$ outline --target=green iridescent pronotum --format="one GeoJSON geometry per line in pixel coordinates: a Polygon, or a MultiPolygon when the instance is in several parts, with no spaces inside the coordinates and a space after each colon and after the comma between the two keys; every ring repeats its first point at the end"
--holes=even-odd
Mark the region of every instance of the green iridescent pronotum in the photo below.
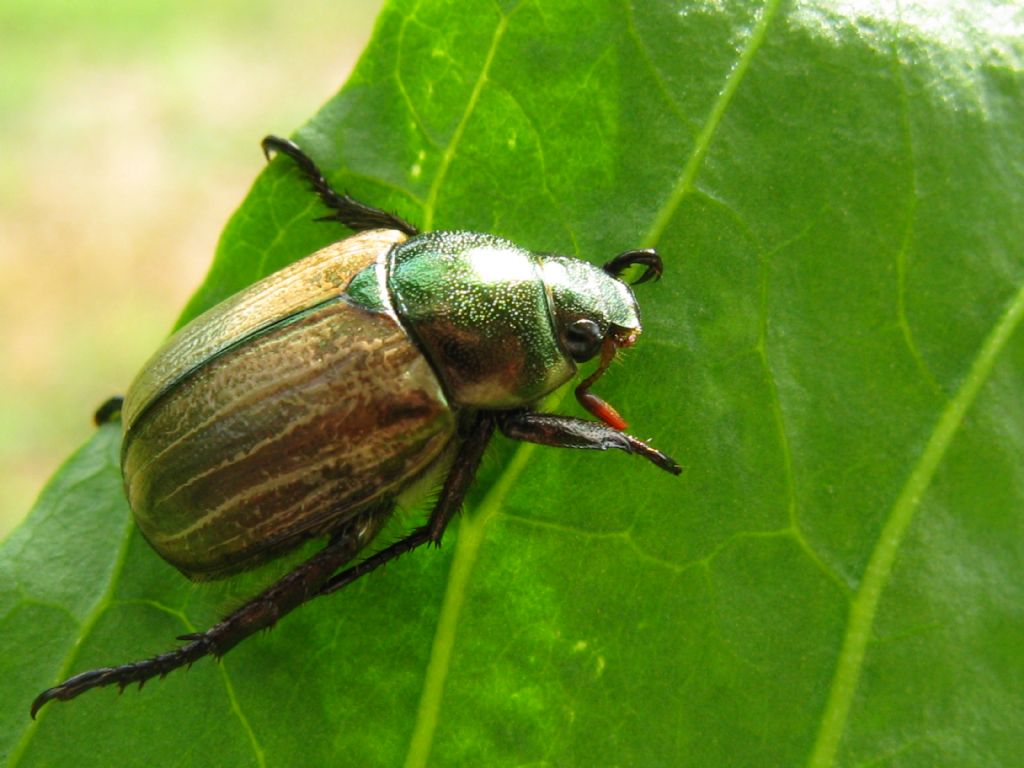
{"type": "Polygon", "coordinates": [[[460,506],[495,427],[509,438],[559,447],[626,450],[675,475],[681,470],[672,459],[627,433],[620,415],[588,389],[610,365],[618,348],[632,345],[642,329],[632,288],[619,277],[633,265],[645,268],[637,283],[660,276],[663,263],[653,250],[628,251],[599,267],[571,257],[533,253],[497,236],[467,232],[420,232],[405,220],[335,192],[309,157],[294,142],[271,136],[263,140],[264,153],[280,152],[295,161],[336,220],[357,232],[258,282],[206,312],[175,333],[143,368],[123,400],[114,397],[97,412],[98,423],[122,416],[122,466],[125,489],[138,526],[153,548],[191,580],[214,579],[254,567],[312,537],[327,537],[325,548],[207,631],[183,638],[186,644],[153,659],[81,673],[37,696],[31,715],[50,699],[68,700],[93,687],[140,683],[211,654],[218,656],[308,600],[335,591],[395,557],[428,542],[438,542],[460,506]],[[399,541],[345,568],[372,540],[398,503],[434,482],[442,488],[428,522],[399,541]],[[576,389],[577,398],[599,421],[535,412],[534,403],[575,376],[578,364],[597,358],[600,364],[576,389]]]}

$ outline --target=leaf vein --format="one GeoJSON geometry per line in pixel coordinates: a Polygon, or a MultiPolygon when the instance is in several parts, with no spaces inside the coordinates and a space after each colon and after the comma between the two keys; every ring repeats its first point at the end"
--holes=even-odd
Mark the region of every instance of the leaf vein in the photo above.
{"type": "MultiPolygon", "coordinates": [[[[465,598],[469,579],[487,523],[497,507],[487,505],[492,495],[506,488],[518,473],[511,466],[484,501],[481,513],[473,517],[464,516],[460,522],[458,536],[431,650],[422,691],[404,764],[408,768],[427,765],[438,720],[444,686],[450,664],[459,614],[465,598]]],[[[498,48],[508,24],[508,16],[501,15],[497,24],[488,50],[462,116],[442,157],[441,163],[431,185],[424,208],[423,231],[431,231],[439,191],[469,119],[477,104],[498,48]]],[[[517,459],[524,463],[526,457],[517,455],[512,463],[517,459]]]]}
{"type": "Polygon", "coordinates": [[[708,151],[713,138],[755,55],[760,48],[766,36],[767,30],[780,5],[782,0],[768,0],[755,27],[713,106],[703,127],[698,135],[694,148],[666,202],[656,215],[651,227],[642,241],[643,247],[652,247],[657,244],[686,194],[690,189],[708,151]]]}
{"type": "Polygon", "coordinates": [[[912,469],[883,526],[870,557],[861,583],[850,605],[846,629],[826,704],[808,763],[809,768],[825,768],[833,765],[859,679],[882,593],[888,581],[896,555],[918,507],[967,412],[990,375],[998,356],[1024,316],[1024,281],[999,317],[974,357],[968,373],[956,394],[943,408],[920,457],[912,469]]]}
{"type": "MultiPolygon", "coordinates": [[[[761,276],[759,318],[759,334],[755,348],[763,373],[769,397],[773,423],[776,431],[782,462],[786,497],[787,517],[792,537],[814,566],[819,570],[845,594],[849,595],[850,589],[837,572],[828,565],[808,541],[800,527],[797,512],[796,484],[793,467],[792,452],[776,378],[767,353],[768,305],[768,282],[769,260],[776,251],[771,254],[762,254],[760,258],[761,276]]],[[[802,232],[795,237],[802,237],[802,232]]]]}
{"type": "Polygon", "coordinates": [[[572,538],[596,541],[621,541],[631,550],[640,561],[669,570],[677,574],[684,572],[687,566],[653,555],[642,548],[633,536],[632,527],[623,530],[603,532],[597,531],[590,531],[545,520],[532,519],[500,510],[501,517],[522,525],[546,530],[564,535],[572,538]]]}
{"type": "MultiPolygon", "coordinates": [[[[444,685],[454,645],[455,628],[464,598],[469,574],[475,562],[485,527],[501,508],[503,502],[526,465],[535,446],[521,445],[511,459],[507,469],[485,497],[476,515],[466,516],[460,521],[459,533],[432,648],[423,689],[405,762],[407,768],[427,765],[438,720],[444,685]]],[[[768,0],[764,12],[714,106],[707,122],[667,204],[658,212],[645,240],[649,244],[658,240],[692,182],[705,156],[711,140],[754,55],[763,41],[768,26],[780,4],[780,0],[768,0]]],[[[502,16],[495,30],[489,50],[462,117],[446,149],[428,194],[424,214],[424,230],[432,229],[438,194],[459,142],[485,83],[499,43],[508,24],[508,16],[502,16]]]]}
{"type": "Polygon", "coordinates": [[[433,227],[433,221],[436,208],[438,195],[468,122],[475,109],[484,86],[488,79],[491,66],[497,50],[508,24],[508,16],[501,16],[498,22],[483,64],[471,92],[463,113],[442,156],[439,167],[429,190],[424,208],[423,231],[430,231],[433,227]]]}
{"type": "MultiPolygon", "coordinates": [[[[242,711],[227,670],[225,661],[220,658],[220,663],[216,665],[225,687],[226,692],[231,708],[247,737],[253,750],[257,765],[261,768],[265,768],[266,764],[264,751],[248,719],[242,711]]],[[[116,605],[142,605],[169,615],[179,620],[188,634],[194,634],[200,630],[190,621],[184,612],[151,599],[136,598],[128,600],[116,601],[116,605]]]]}
{"type": "MultiPolygon", "coordinates": [[[[61,665],[56,678],[56,683],[66,679],[84,645],[84,640],[89,637],[99,620],[113,601],[113,596],[118,584],[126,561],[129,544],[134,527],[134,522],[130,516],[126,519],[124,529],[110,576],[108,586],[81,623],[78,642],[74,643],[61,665]]],[[[48,710],[44,708],[35,719],[30,722],[21,738],[9,757],[8,768],[18,765],[25,753],[42,719],[47,716],[48,710]]]]}
{"type": "Polygon", "coordinates": [[[427,765],[438,720],[444,685],[454,647],[456,627],[473,567],[488,524],[498,513],[528,462],[536,445],[528,444],[520,447],[510,461],[506,470],[484,498],[475,514],[464,514],[459,523],[458,536],[433,643],[425,681],[405,762],[405,768],[414,768],[427,765]]]}
{"type": "Polygon", "coordinates": [[[658,87],[658,89],[674,114],[678,118],[680,125],[685,126],[687,122],[685,114],[681,106],[671,94],[661,71],[657,66],[649,48],[645,43],[636,26],[633,2],[626,2],[627,27],[629,34],[658,87]]]}
{"type": "Polygon", "coordinates": [[[519,111],[534,137],[536,143],[538,160],[540,165],[540,174],[543,193],[550,203],[552,207],[559,215],[559,219],[573,245],[573,252],[578,257],[580,253],[579,245],[575,232],[569,224],[565,209],[558,197],[554,195],[548,182],[548,167],[543,142],[543,136],[536,124],[535,120],[524,107],[518,98],[509,89],[501,89],[519,111]]]}
{"type": "MultiPolygon", "coordinates": [[[[892,42],[893,68],[900,101],[900,120],[903,144],[909,166],[909,187],[906,216],[900,244],[896,256],[897,284],[897,310],[898,324],[906,347],[919,372],[931,390],[942,397],[942,390],[925,360],[917,344],[907,316],[907,285],[908,259],[917,221],[917,212],[920,196],[917,167],[909,111],[909,99],[903,63],[900,59],[897,42],[900,32],[898,19],[892,42]]],[[[897,0],[898,14],[903,10],[897,0]]]]}
{"type": "Polygon", "coordinates": [[[401,73],[402,69],[402,61],[406,28],[414,16],[406,14],[403,18],[399,28],[396,49],[395,82],[399,92],[408,109],[413,121],[427,142],[432,145],[436,144],[409,93],[401,73]]]}

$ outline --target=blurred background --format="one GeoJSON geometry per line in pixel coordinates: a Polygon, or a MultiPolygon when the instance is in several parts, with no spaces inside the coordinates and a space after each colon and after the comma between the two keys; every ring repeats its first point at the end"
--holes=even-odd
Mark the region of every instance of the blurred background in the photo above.
{"type": "Polygon", "coordinates": [[[184,303],[204,277],[221,229],[264,164],[258,143],[265,133],[292,134],[343,84],[368,39],[382,0],[294,0],[286,4],[264,0],[169,3],[157,0],[5,0],[0,6],[0,475],[0,539],[24,517],[47,478],[92,431],[91,413],[109,394],[122,393],[141,365],[168,333],[184,303]]]}

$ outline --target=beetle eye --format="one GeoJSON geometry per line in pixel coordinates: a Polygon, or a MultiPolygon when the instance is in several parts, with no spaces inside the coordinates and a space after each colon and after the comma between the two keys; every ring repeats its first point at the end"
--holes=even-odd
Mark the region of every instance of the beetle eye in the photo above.
{"type": "Polygon", "coordinates": [[[566,347],[575,362],[585,362],[595,356],[599,350],[603,338],[600,328],[597,323],[589,319],[579,319],[570,323],[565,332],[566,347]]]}

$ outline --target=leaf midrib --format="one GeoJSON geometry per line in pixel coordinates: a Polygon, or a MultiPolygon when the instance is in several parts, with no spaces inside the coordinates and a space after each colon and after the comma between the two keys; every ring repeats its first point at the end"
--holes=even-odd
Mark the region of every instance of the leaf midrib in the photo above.
{"type": "MultiPolygon", "coordinates": [[[[404,764],[405,768],[420,768],[428,764],[455,641],[458,619],[486,526],[499,513],[536,447],[532,444],[519,443],[505,470],[487,494],[475,514],[463,516],[459,523],[458,536],[427,667],[422,693],[404,764]]],[[[686,194],[692,190],[694,180],[724,115],[745,75],[754,56],[763,43],[769,25],[779,8],[781,0],[768,0],[757,23],[710,111],[693,149],[664,205],[657,213],[642,243],[644,247],[652,247],[657,244],[686,194]]],[[[485,82],[498,43],[507,25],[508,17],[502,16],[461,120],[443,156],[443,161],[431,187],[425,217],[426,222],[432,221],[438,190],[485,82]]]]}
{"type": "Polygon", "coordinates": [[[833,765],[856,689],[881,596],[890,576],[895,557],[922,498],[970,407],[990,375],[998,356],[1024,316],[1024,281],[983,342],[960,388],[943,410],[920,457],[888,515],[868,562],[862,582],[850,605],[847,625],[835,673],[815,744],[808,763],[809,768],[826,768],[833,765]]]}
{"type": "MultiPolygon", "coordinates": [[[[477,515],[460,519],[458,536],[439,615],[404,764],[408,768],[427,765],[437,724],[445,682],[448,673],[460,611],[466,595],[469,580],[487,524],[519,473],[528,455],[516,453],[511,466],[487,495],[477,515]],[[492,504],[491,499],[497,496],[498,500],[492,504]]],[[[496,25],[488,50],[461,117],[443,154],[440,165],[429,190],[424,211],[424,231],[431,231],[439,190],[488,77],[498,47],[508,25],[509,16],[501,15],[496,25]]]]}
{"type": "MultiPolygon", "coordinates": [[[[95,626],[112,602],[124,567],[134,526],[133,518],[128,515],[117,553],[106,588],[79,626],[79,642],[73,644],[57,673],[55,682],[66,680],[84,645],[81,641],[90,636],[95,626]]],[[[27,726],[19,742],[12,751],[8,760],[8,768],[13,768],[18,765],[26,752],[42,720],[47,716],[48,708],[44,708],[27,726]]]]}

